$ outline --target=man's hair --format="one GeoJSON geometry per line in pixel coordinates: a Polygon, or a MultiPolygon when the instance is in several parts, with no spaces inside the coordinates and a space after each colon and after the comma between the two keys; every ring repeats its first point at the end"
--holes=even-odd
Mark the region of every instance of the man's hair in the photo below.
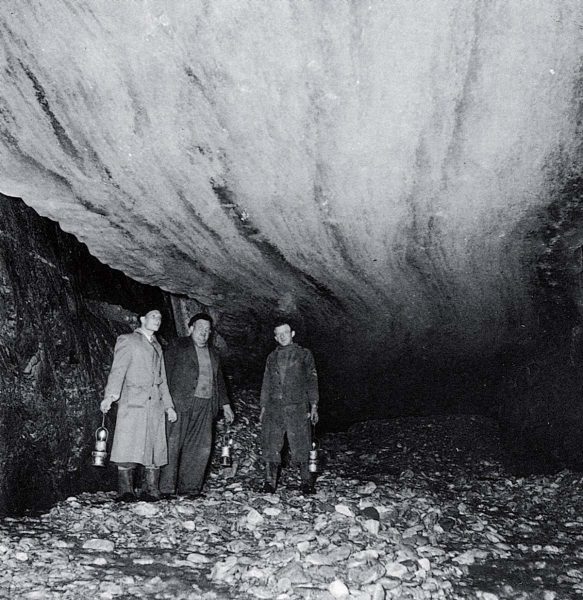
{"type": "Polygon", "coordinates": [[[195,323],[196,321],[201,320],[205,320],[209,322],[212,328],[213,322],[211,316],[205,313],[200,312],[191,317],[188,323],[188,328],[192,327],[195,323]]]}
{"type": "Polygon", "coordinates": [[[273,324],[273,329],[287,325],[289,326],[291,331],[295,331],[294,325],[292,320],[288,318],[282,317],[280,317],[275,320],[273,324]]]}
{"type": "Polygon", "coordinates": [[[145,317],[149,312],[153,312],[156,311],[161,313],[159,314],[162,314],[161,310],[156,307],[147,306],[143,306],[145,307],[140,308],[140,311],[137,316],[140,318],[145,317]]]}

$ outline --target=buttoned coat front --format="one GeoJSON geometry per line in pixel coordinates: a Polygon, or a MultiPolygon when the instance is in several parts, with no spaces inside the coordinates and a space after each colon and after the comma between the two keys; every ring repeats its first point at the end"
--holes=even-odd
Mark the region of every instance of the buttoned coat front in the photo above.
{"type": "MultiPolygon", "coordinates": [[[[168,381],[170,392],[174,401],[177,412],[183,412],[188,410],[188,403],[194,400],[194,394],[198,377],[198,357],[192,340],[189,336],[176,339],[168,349],[166,359],[168,381]]],[[[229,403],[220,361],[213,349],[209,347],[209,353],[211,362],[213,382],[212,389],[212,414],[216,417],[220,408],[229,403]]]]}
{"type": "Polygon", "coordinates": [[[284,443],[284,435],[287,434],[292,460],[301,464],[308,462],[311,445],[311,435],[309,413],[311,407],[317,406],[319,400],[317,375],[314,359],[311,351],[293,343],[284,347],[279,346],[268,356],[261,389],[260,402],[263,414],[262,425],[262,452],[264,460],[269,463],[279,463],[281,459],[280,453],[284,443]]]}
{"type": "Polygon", "coordinates": [[[132,333],[119,336],[115,345],[113,362],[105,390],[105,398],[109,395],[119,397],[116,427],[112,447],[111,460],[118,463],[133,462],[146,465],[162,466],[167,463],[167,448],[165,426],[165,411],[174,405],[168,388],[162,348],[154,336],[151,341],[137,329],[132,333]]]}
{"type": "Polygon", "coordinates": [[[298,406],[308,412],[310,407],[318,404],[319,399],[318,388],[318,381],[314,358],[311,351],[293,343],[285,347],[278,347],[268,356],[264,373],[260,399],[260,403],[268,412],[272,410],[280,410],[282,406],[298,406]],[[278,356],[284,356],[283,365],[278,360],[278,356]]]}

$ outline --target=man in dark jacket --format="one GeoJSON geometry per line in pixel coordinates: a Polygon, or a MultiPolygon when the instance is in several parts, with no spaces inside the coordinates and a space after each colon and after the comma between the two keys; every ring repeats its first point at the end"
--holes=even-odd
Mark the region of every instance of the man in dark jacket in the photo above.
{"type": "Polygon", "coordinates": [[[311,430],[310,423],[314,425],[318,422],[318,382],[314,359],[311,351],[293,343],[295,333],[288,321],[280,321],[275,324],[274,333],[278,346],[267,358],[260,398],[261,407],[260,418],[262,429],[262,451],[265,464],[265,480],[263,493],[274,493],[277,486],[277,478],[281,460],[281,452],[284,442],[284,435],[287,435],[292,460],[300,465],[301,491],[305,494],[313,494],[315,490],[308,464],[311,445],[311,430]]]}
{"type": "Polygon", "coordinates": [[[168,498],[176,494],[194,498],[200,495],[211,451],[213,422],[221,406],[228,424],[233,421],[234,415],[229,403],[219,358],[215,352],[208,345],[212,324],[211,316],[200,312],[189,320],[189,336],[177,339],[166,352],[165,360],[168,385],[178,416],[176,422],[168,424],[167,430],[168,444],[168,464],[161,469],[160,490],[164,498],[168,498]]]}

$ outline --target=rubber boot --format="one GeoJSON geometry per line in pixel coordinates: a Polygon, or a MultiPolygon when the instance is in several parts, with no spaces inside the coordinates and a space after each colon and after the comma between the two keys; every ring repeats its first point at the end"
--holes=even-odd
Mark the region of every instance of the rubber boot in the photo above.
{"type": "Polygon", "coordinates": [[[279,465],[278,463],[266,462],[265,467],[265,479],[264,484],[262,489],[262,493],[275,493],[277,486],[277,480],[279,465]]]}
{"type": "Polygon", "coordinates": [[[131,467],[130,468],[124,467],[118,467],[118,494],[116,498],[116,502],[135,502],[137,499],[134,492],[134,474],[135,468],[131,467]]]}
{"type": "Polygon", "coordinates": [[[159,488],[160,468],[156,467],[146,467],[144,470],[144,489],[140,497],[141,500],[147,502],[156,502],[161,499],[161,495],[159,488]]]}
{"type": "Polygon", "coordinates": [[[309,470],[309,465],[306,461],[299,464],[300,468],[300,473],[301,483],[300,490],[302,494],[307,495],[311,495],[315,494],[315,488],[313,479],[312,474],[309,470]]]}

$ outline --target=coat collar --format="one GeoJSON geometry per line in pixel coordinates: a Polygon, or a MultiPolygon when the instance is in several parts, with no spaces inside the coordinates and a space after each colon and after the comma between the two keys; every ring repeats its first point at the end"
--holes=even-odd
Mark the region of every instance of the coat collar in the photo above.
{"type": "Polygon", "coordinates": [[[138,334],[145,344],[146,343],[149,347],[153,348],[157,355],[160,356],[162,352],[162,349],[155,335],[152,335],[151,341],[148,340],[147,336],[143,333],[141,329],[137,328],[133,333],[138,334]]]}

